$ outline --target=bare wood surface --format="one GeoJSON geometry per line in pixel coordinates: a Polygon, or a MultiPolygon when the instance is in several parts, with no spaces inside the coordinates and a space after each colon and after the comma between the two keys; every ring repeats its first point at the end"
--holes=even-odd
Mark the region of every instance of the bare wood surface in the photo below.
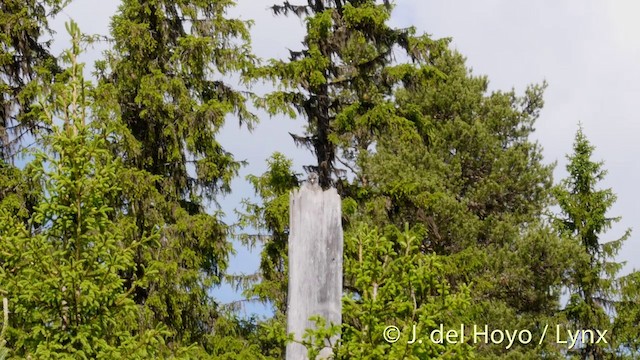
{"type": "MultiPolygon", "coordinates": [[[[335,188],[324,191],[314,182],[310,182],[290,194],[290,230],[288,250],[289,268],[287,325],[288,333],[294,333],[294,340],[301,341],[306,328],[314,328],[314,323],[308,320],[311,316],[320,315],[329,323],[341,324],[343,241],[343,236],[341,220],[341,200],[335,188]]],[[[287,345],[286,360],[307,360],[307,349],[296,341],[287,345]]],[[[326,358],[331,354],[329,348],[323,350],[319,358],[326,358]]]]}

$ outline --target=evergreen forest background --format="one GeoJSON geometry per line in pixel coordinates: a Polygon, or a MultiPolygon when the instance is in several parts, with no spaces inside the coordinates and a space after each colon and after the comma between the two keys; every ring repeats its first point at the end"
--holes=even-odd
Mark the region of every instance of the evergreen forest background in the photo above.
{"type": "MultiPolygon", "coordinates": [[[[317,172],[321,187],[335,187],[341,195],[345,236],[343,324],[309,333],[307,345],[312,356],[325,338],[340,332],[341,340],[333,345],[335,359],[640,359],[640,275],[636,271],[638,250],[627,219],[638,215],[618,212],[617,203],[634,204],[635,147],[623,148],[633,136],[633,119],[619,120],[638,94],[635,73],[622,65],[640,53],[632,44],[622,58],[609,44],[580,45],[579,29],[539,14],[540,32],[556,33],[569,49],[589,48],[594,74],[560,92],[545,93],[555,85],[543,81],[512,90],[491,86],[488,77],[476,74],[449,34],[431,35],[416,11],[447,13],[441,4],[365,0],[268,3],[200,0],[122,0],[113,15],[94,10],[95,23],[108,23],[108,28],[89,32],[77,23],[93,26],[92,19],[71,19],[70,12],[81,0],[3,0],[0,11],[0,297],[7,300],[0,335],[0,359],[283,359],[286,342],[288,193],[302,184],[309,171],[317,172]],[[413,324],[424,335],[441,325],[456,329],[462,324],[529,330],[535,342],[513,345],[467,342],[407,344],[413,324]],[[606,342],[582,342],[570,349],[553,336],[537,344],[548,325],[554,330],[607,329],[606,342]],[[555,105],[595,81],[608,85],[600,98],[582,102],[583,107],[546,115],[545,100],[555,105]],[[618,148],[603,157],[591,139],[602,139],[605,133],[618,148]],[[617,199],[606,170],[614,168],[628,198],[617,199]],[[545,115],[557,120],[548,139],[535,135],[545,115]],[[403,329],[396,344],[382,338],[387,325],[403,329]],[[597,124],[579,125],[581,117],[592,112],[603,116],[597,124]],[[277,34],[286,37],[301,34],[291,45],[275,48],[277,34]],[[281,24],[270,33],[259,20],[272,17],[268,25],[281,24]],[[546,144],[568,156],[549,157],[546,144]],[[257,48],[272,48],[272,55],[257,54],[257,48]]],[[[623,25],[628,14],[613,11],[619,25],[601,29],[622,44],[637,42],[623,25]]],[[[527,44],[511,38],[491,60],[500,64],[527,44]]],[[[518,26],[522,19],[505,19],[503,24],[488,24],[478,15],[478,27],[492,26],[509,40],[509,26],[518,26]]],[[[470,6],[479,13],[515,7],[489,2],[470,6]]],[[[577,13],[588,20],[598,12],[588,6],[577,13]]],[[[563,58],[554,69],[564,73],[573,60],[563,58]]],[[[532,61],[521,58],[522,72],[532,61]]]]}

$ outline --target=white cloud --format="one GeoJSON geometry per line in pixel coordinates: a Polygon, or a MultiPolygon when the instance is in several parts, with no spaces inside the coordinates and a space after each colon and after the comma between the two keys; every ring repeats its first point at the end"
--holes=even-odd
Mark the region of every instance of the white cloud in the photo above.
{"type": "Polygon", "coordinates": [[[636,60],[640,58],[640,21],[637,20],[640,18],[640,2],[633,0],[619,0],[615,1],[603,1],[606,7],[606,11],[603,15],[607,18],[611,25],[611,30],[614,44],[620,49],[628,54],[636,60]]]}

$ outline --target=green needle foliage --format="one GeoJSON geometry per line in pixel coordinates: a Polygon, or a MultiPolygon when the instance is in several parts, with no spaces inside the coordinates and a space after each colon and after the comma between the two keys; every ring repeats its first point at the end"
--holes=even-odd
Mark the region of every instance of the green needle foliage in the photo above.
{"type": "Polygon", "coordinates": [[[529,86],[524,92],[488,90],[488,78],[472,74],[462,56],[448,47],[448,41],[417,34],[414,28],[397,29],[389,26],[394,5],[386,0],[315,0],[271,6],[274,15],[297,16],[304,22],[305,34],[301,49],[290,51],[289,60],[270,60],[259,67],[250,47],[249,22],[228,18],[232,0],[122,0],[110,26],[109,48],[96,66],[97,86],[85,81],[77,59],[87,38],[71,22],[72,48],[57,59],[49,53],[48,20],[69,2],[61,0],[4,0],[0,6],[0,297],[8,298],[9,320],[4,316],[0,333],[0,359],[284,359],[287,309],[289,192],[302,183],[292,161],[278,152],[269,158],[267,172],[247,178],[259,199],[244,201],[238,218],[245,234],[238,236],[245,245],[263,244],[259,272],[238,278],[227,274],[232,231],[215,208],[218,197],[228,193],[242,163],[222,147],[217,136],[229,117],[250,128],[257,119],[248,109],[247,99],[271,115],[282,113],[305,119],[306,133],[292,137],[316,156],[316,163],[305,168],[317,172],[322,188],[335,186],[342,197],[344,235],[344,288],[342,325],[329,324],[317,317],[318,330],[309,331],[305,340],[312,358],[331,340],[335,359],[631,359],[639,357],[640,281],[637,271],[619,278],[621,265],[613,259],[629,232],[615,242],[602,242],[601,237],[618,219],[605,216],[616,199],[611,190],[597,188],[605,174],[601,164],[591,161],[593,148],[579,130],[568,168],[570,177],[553,188],[552,166],[543,162],[541,146],[530,139],[542,106],[545,84],[529,86]],[[608,346],[584,343],[574,353],[552,340],[539,344],[490,344],[468,340],[473,325],[495,329],[528,329],[536,342],[546,325],[564,324],[567,329],[609,329],[608,346]],[[274,305],[274,316],[242,318],[233,306],[223,307],[214,300],[215,289],[225,279],[235,281],[249,300],[274,305]],[[445,331],[467,325],[465,343],[435,343],[425,337],[442,324],[445,331]],[[229,79],[239,80],[242,87],[258,80],[273,82],[274,90],[262,98],[227,84],[229,79]],[[36,145],[27,166],[14,165],[23,138],[32,136],[36,145]],[[396,325],[402,335],[392,344],[383,337],[385,328],[396,325]],[[550,223],[548,211],[557,200],[562,214],[550,223]],[[572,297],[564,310],[559,303],[563,287],[572,297]],[[415,324],[419,342],[408,345],[415,324]]]}
{"type": "Polygon", "coordinates": [[[29,218],[37,197],[37,186],[19,169],[12,165],[19,153],[20,144],[27,136],[47,127],[32,110],[31,105],[39,94],[38,89],[41,83],[51,83],[53,79],[52,75],[61,71],[54,56],[48,51],[52,40],[43,38],[53,34],[48,24],[50,17],[61,11],[67,2],[58,0],[40,0],[18,1],[6,0],[0,7],[0,67],[0,206],[23,219],[29,218]]]}
{"type": "Polygon", "coordinates": [[[259,197],[261,204],[254,203],[245,199],[243,203],[245,212],[240,213],[240,225],[245,228],[250,227],[266,235],[241,235],[241,240],[245,243],[252,246],[259,242],[263,243],[262,256],[260,267],[259,282],[245,294],[249,297],[256,297],[263,302],[271,302],[278,314],[286,315],[287,299],[287,271],[288,261],[286,256],[288,247],[287,248],[289,217],[289,192],[298,186],[299,181],[292,170],[292,161],[288,159],[281,153],[275,153],[267,160],[268,170],[261,177],[251,175],[247,177],[259,197]]]}
{"type": "MultiPolygon", "coordinates": [[[[616,196],[611,189],[600,189],[598,185],[605,177],[606,171],[602,169],[603,163],[592,161],[592,155],[594,149],[580,128],[576,135],[572,153],[568,158],[567,170],[570,175],[554,191],[562,212],[557,221],[557,226],[563,237],[579,246],[580,252],[569,282],[570,299],[565,309],[568,320],[574,329],[609,330],[613,327],[610,315],[616,308],[617,301],[621,300],[617,280],[617,275],[624,264],[613,261],[624,241],[631,235],[629,228],[619,240],[604,242],[601,237],[620,217],[607,217],[607,213],[616,200],[616,196]]],[[[577,358],[606,359],[612,350],[606,343],[592,344],[593,340],[584,344],[578,351],[577,358]]],[[[632,282],[627,282],[627,289],[622,295],[625,304],[621,309],[625,315],[629,314],[628,303],[634,299],[629,297],[629,287],[632,282]]]]}
{"type": "Polygon", "coordinates": [[[268,170],[260,176],[250,175],[246,178],[252,185],[258,198],[258,203],[244,198],[242,211],[238,212],[239,218],[239,224],[242,229],[251,229],[259,233],[251,234],[241,233],[239,237],[242,243],[253,248],[257,243],[262,245],[260,265],[258,271],[254,274],[234,279],[239,288],[244,289],[244,295],[248,298],[273,306],[274,312],[273,318],[263,324],[268,334],[260,339],[264,354],[283,359],[286,342],[286,326],[288,279],[288,256],[289,196],[291,190],[295,189],[300,184],[299,175],[292,171],[293,162],[280,153],[275,153],[267,160],[268,170]]]}
{"type": "Polygon", "coordinates": [[[619,299],[615,305],[615,316],[614,325],[611,331],[617,356],[621,359],[635,359],[640,358],[640,339],[638,325],[640,322],[640,273],[637,270],[619,280],[620,286],[620,294],[619,299]]]}
{"type": "MultiPolygon", "coordinates": [[[[56,62],[55,58],[49,51],[51,40],[42,37],[53,34],[48,25],[48,20],[62,9],[69,2],[64,0],[3,0],[0,9],[0,64],[0,161],[13,159],[20,141],[28,134],[45,125],[31,111],[30,106],[37,96],[36,83],[42,79],[44,74],[58,73],[61,71],[56,62]]],[[[52,80],[50,75],[47,79],[52,80]]]]}
{"type": "Polygon", "coordinates": [[[160,242],[152,249],[137,252],[134,257],[137,266],[135,271],[124,273],[127,283],[133,290],[136,303],[145,307],[145,323],[152,328],[159,324],[166,324],[174,334],[172,344],[193,343],[206,344],[218,316],[217,306],[210,294],[213,286],[220,284],[232,247],[227,238],[229,230],[220,220],[220,213],[205,213],[205,206],[215,205],[216,196],[230,191],[229,184],[242,164],[221,146],[215,137],[228,116],[236,116],[241,124],[251,125],[255,117],[246,110],[244,95],[222,82],[222,76],[241,73],[252,66],[253,61],[248,42],[248,23],[226,17],[226,10],[233,5],[232,1],[187,0],[183,1],[151,0],[124,0],[111,23],[112,48],[97,65],[100,82],[97,94],[99,120],[117,129],[117,135],[109,139],[114,155],[123,159],[124,166],[132,171],[122,177],[122,207],[116,210],[120,216],[129,218],[137,225],[137,232],[130,241],[141,241],[145,234],[155,229],[161,232],[160,242]],[[144,277],[148,267],[156,267],[160,274],[145,287],[132,288],[136,278],[144,277]],[[151,176],[138,176],[140,170],[151,176]]]}
{"type": "Polygon", "coordinates": [[[33,208],[37,203],[40,192],[36,183],[30,178],[20,169],[0,159],[0,207],[9,213],[25,221],[29,218],[31,213],[33,212],[33,208]]]}
{"type": "Polygon", "coordinates": [[[70,67],[59,75],[57,85],[52,88],[43,86],[37,102],[32,105],[53,131],[41,138],[41,147],[34,152],[34,158],[25,171],[42,189],[42,195],[26,223],[5,208],[0,209],[0,292],[9,299],[11,319],[7,333],[8,346],[12,351],[11,356],[44,359],[140,359],[160,356],[165,332],[160,329],[138,331],[138,309],[120,274],[135,267],[134,256],[137,248],[146,244],[126,241],[129,231],[114,220],[115,210],[110,202],[122,189],[118,186],[123,164],[110,153],[104,134],[90,122],[87,94],[91,86],[83,81],[81,64],[76,63],[80,50],[80,32],[73,21],[67,27],[73,39],[73,47],[61,57],[70,67]]]}
{"type": "Polygon", "coordinates": [[[453,329],[459,331],[471,298],[467,287],[461,287],[454,294],[446,278],[443,259],[435,253],[424,253],[420,247],[423,235],[420,229],[406,229],[399,231],[395,228],[388,228],[386,236],[370,226],[362,225],[350,232],[345,238],[345,282],[352,285],[345,293],[343,304],[343,326],[341,344],[336,351],[337,359],[429,359],[433,358],[464,359],[473,358],[472,347],[465,343],[449,344],[445,342],[440,344],[431,341],[428,334],[439,328],[441,323],[446,331],[453,329]],[[394,343],[389,342],[382,336],[387,326],[395,326],[400,329],[402,336],[394,343]]]}

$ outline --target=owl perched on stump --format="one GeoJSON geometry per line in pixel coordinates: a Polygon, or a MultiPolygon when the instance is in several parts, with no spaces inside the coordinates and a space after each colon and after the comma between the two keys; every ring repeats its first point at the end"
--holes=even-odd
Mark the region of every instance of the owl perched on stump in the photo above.
{"type": "Polygon", "coordinates": [[[309,172],[308,177],[306,182],[306,186],[308,186],[312,188],[315,188],[319,186],[318,178],[318,174],[315,172],[309,172]]]}

